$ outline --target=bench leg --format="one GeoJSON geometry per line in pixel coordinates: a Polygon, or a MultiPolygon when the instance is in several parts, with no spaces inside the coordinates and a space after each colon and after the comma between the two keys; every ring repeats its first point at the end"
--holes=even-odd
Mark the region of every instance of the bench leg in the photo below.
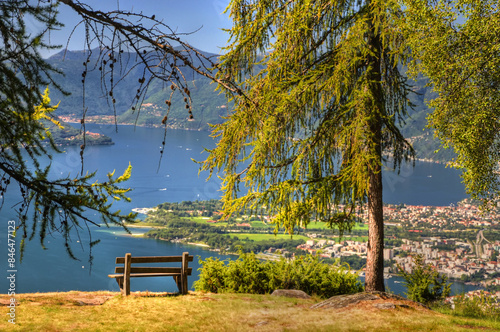
{"type": "Polygon", "coordinates": [[[177,286],[180,293],[182,293],[182,289],[181,278],[178,276],[173,276],[174,280],[175,281],[177,286]]]}
{"type": "Polygon", "coordinates": [[[187,283],[187,276],[185,275],[181,275],[177,276],[174,276],[174,280],[175,280],[180,294],[184,295],[188,293],[187,288],[188,288],[187,283]]]}
{"type": "Polygon", "coordinates": [[[182,295],[183,294],[188,294],[188,287],[187,274],[185,274],[182,276],[183,282],[182,281],[183,287],[182,295]]]}
{"type": "Polygon", "coordinates": [[[188,256],[189,256],[188,252],[183,252],[182,256],[182,260],[181,275],[180,277],[182,286],[181,293],[182,294],[184,295],[188,293],[187,277],[188,263],[188,256]]]}
{"type": "Polygon", "coordinates": [[[121,291],[123,288],[123,278],[117,278],[115,279],[121,291]]]}
{"type": "Polygon", "coordinates": [[[131,255],[132,254],[128,253],[125,255],[124,272],[123,284],[122,293],[125,297],[126,296],[130,295],[130,280],[131,260],[131,255]]]}
{"type": "Polygon", "coordinates": [[[173,276],[174,279],[176,283],[180,294],[184,295],[188,293],[187,276],[185,275],[180,275],[178,276],[173,276]]]}

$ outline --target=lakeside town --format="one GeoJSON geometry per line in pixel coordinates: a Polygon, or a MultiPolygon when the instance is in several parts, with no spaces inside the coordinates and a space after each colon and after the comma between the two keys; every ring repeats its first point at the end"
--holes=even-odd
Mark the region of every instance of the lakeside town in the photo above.
{"type": "MultiPolygon", "coordinates": [[[[398,264],[411,274],[412,268],[411,254],[419,254],[425,259],[425,263],[436,267],[439,272],[453,279],[467,280],[484,269],[484,280],[479,283],[484,286],[492,284],[500,285],[500,275],[494,278],[488,278],[500,273],[500,239],[487,239],[482,228],[492,227],[497,228],[500,224],[500,214],[498,210],[493,210],[482,216],[478,207],[464,201],[455,206],[448,206],[438,207],[403,205],[399,206],[389,205],[384,206],[384,216],[387,236],[396,239],[391,228],[407,228],[408,233],[413,233],[412,239],[401,238],[399,246],[386,246],[384,250],[384,259],[398,264]],[[445,232],[451,235],[460,230],[468,234],[476,234],[476,239],[471,239],[463,233],[458,238],[437,236],[423,236],[432,233],[438,233],[445,232]]],[[[345,240],[334,245],[334,241],[317,240],[311,240],[298,247],[311,253],[316,253],[319,249],[322,255],[326,257],[353,255],[365,256],[367,251],[367,243],[362,241],[353,241],[345,240]]],[[[395,266],[385,267],[385,273],[395,273],[395,266]]],[[[364,215],[362,219],[368,217],[364,215]]]]}
{"type": "MultiPolygon", "coordinates": [[[[500,300],[500,210],[497,202],[484,214],[478,205],[467,199],[455,205],[441,206],[385,205],[384,210],[385,227],[384,274],[388,278],[397,273],[400,267],[410,274],[414,268],[413,256],[420,255],[424,263],[432,266],[441,274],[447,276],[449,280],[459,281],[480,287],[500,300]]],[[[279,259],[279,257],[291,257],[305,253],[316,254],[326,259],[339,259],[350,264],[352,269],[363,271],[367,250],[367,237],[366,214],[358,214],[359,221],[351,232],[347,232],[341,237],[336,232],[316,224],[302,230],[292,238],[274,238],[269,216],[242,215],[232,220],[222,221],[218,202],[197,202],[165,203],[154,209],[137,210],[148,215],[145,221],[149,223],[165,219],[164,226],[172,225],[170,229],[160,228],[148,232],[148,236],[175,242],[198,243],[217,251],[234,252],[243,246],[243,250],[258,252],[260,257],[266,259],[279,259]],[[185,218],[189,217],[194,221],[188,222],[180,219],[174,222],[169,215],[173,214],[185,218]]]]}

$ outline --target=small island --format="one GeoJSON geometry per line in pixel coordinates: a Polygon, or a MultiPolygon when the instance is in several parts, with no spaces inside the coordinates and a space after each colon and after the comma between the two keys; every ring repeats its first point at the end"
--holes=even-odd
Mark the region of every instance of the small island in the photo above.
{"type": "Polygon", "coordinates": [[[105,135],[88,131],[83,132],[79,129],[72,126],[68,123],[60,121],[63,128],[60,128],[51,123],[49,123],[48,129],[52,136],[53,141],[56,146],[78,146],[83,144],[88,145],[113,145],[114,143],[111,138],[105,135]]]}

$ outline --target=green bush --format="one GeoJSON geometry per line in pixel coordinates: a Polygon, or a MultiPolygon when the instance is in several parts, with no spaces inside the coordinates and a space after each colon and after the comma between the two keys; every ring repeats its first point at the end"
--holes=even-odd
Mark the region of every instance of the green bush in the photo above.
{"type": "Polygon", "coordinates": [[[444,301],[449,294],[451,284],[447,284],[447,277],[444,275],[440,275],[434,267],[428,264],[424,264],[422,256],[416,255],[418,256],[413,256],[414,267],[412,273],[408,273],[405,271],[398,265],[399,271],[399,275],[405,279],[404,283],[406,284],[407,290],[406,296],[407,294],[408,299],[422,303],[427,304],[444,301]]]}
{"type": "Polygon", "coordinates": [[[308,294],[326,298],[336,295],[354,293],[362,291],[363,287],[356,274],[350,273],[348,265],[330,265],[321,262],[317,256],[302,256],[293,260],[282,259],[276,262],[258,260],[253,253],[240,253],[239,259],[222,261],[217,258],[208,258],[204,261],[200,260],[201,267],[199,280],[195,282],[195,289],[200,291],[219,292],[249,293],[262,294],[270,293],[276,289],[291,289],[302,290],[308,294]]]}
{"type": "Polygon", "coordinates": [[[465,296],[464,294],[454,297],[453,301],[454,307],[453,314],[459,316],[484,319],[485,318],[500,320],[500,308],[495,298],[481,291],[479,295],[473,296],[465,296]]]}
{"type": "Polygon", "coordinates": [[[226,288],[225,282],[226,278],[225,275],[227,269],[223,261],[222,261],[217,258],[208,257],[205,261],[199,260],[203,267],[198,270],[202,270],[201,271],[199,280],[194,283],[196,290],[202,290],[215,293],[219,292],[219,290],[226,288]]]}

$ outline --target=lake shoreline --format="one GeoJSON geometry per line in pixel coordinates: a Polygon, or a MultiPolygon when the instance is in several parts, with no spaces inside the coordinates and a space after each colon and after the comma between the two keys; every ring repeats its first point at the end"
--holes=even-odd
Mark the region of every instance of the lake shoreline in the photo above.
{"type": "MultiPolygon", "coordinates": [[[[149,125],[129,123],[117,123],[117,124],[110,122],[93,122],[91,118],[89,121],[87,116],[86,123],[94,125],[117,126],[127,126],[144,128],[155,129],[179,130],[186,131],[201,132],[205,132],[210,133],[210,130],[198,129],[188,128],[180,126],[172,125],[166,125],[166,129],[164,125],[149,125]]],[[[427,163],[438,164],[447,164],[447,162],[425,158],[415,158],[415,162],[416,161],[427,163]]],[[[80,124],[80,119],[68,117],[65,117],[65,122],[72,124],[80,124]]]]}

